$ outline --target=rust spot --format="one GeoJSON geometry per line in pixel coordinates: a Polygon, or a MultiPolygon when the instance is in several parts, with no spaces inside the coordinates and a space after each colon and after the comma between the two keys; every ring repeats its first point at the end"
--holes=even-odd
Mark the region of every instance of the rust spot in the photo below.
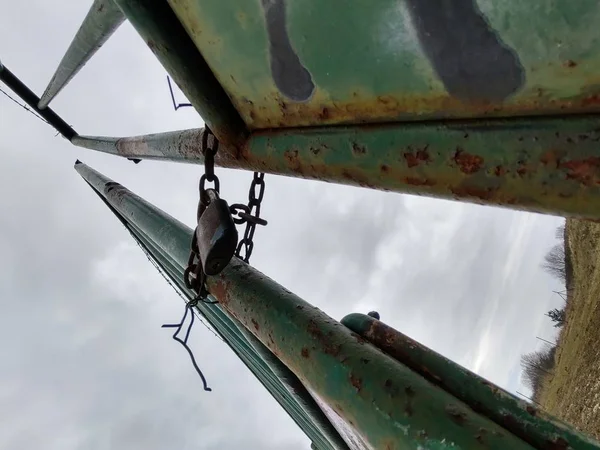
{"type": "Polygon", "coordinates": [[[446,413],[448,414],[452,421],[461,426],[465,424],[467,419],[467,417],[465,413],[457,408],[455,405],[448,405],[446,408],[446,413]]]}
{"type": "Polygon", "coordinates": [[[558,152],[554,150],[550,150],[546,152],[545,152],[540,159],[540,162],[545,166],[550,166],[551,168],[558,169],[560,165],[561,158],[562,157],[556,153],[558,152]]]}
{"type": "Polygon", "coordinates": [[[495,167],[494,172],[495,176],[496,176],[500,177],[505,175],[506,173],[506,169],[503,167],[499,165],[495,167]]]}
{"type": "Polygon", "coordinates": [[[390,169],[387,165],[384,164],[380,166],[381,172],[386,173],[388,173],[390,169]]]}
{"type": "Polygon", "coordinates": [[[98,12],[102,12],[104,10],[104,6],[105,6],[102,2],[97,9],[98,12]]]}
{"type": "MultiPolygon", "coordinates": [[[[371,93],[354,91],[345,99],[333,100],[317,90],[311,100],[304,102],[288,102],[276,89],[266,93],[252,106],[244,102],[243,96],[232,98],[243,119],[249,118],[250,111],[254,110],[257,116],[256,120],[253,124],[254,128],[265,130],[286,127],[337,125],[363,123],[379,124],[385,122],[408,120],[439,119],[439,112],[444,110],[444,116],[450,118],[509,116],[526,116],[536,112],[548,113],[558,110],[562,107],[574,112],[589,108],[580,103],[586,99],[586,94],[580,94],[575,98],[556,99],[542,89],[536,89],[529,101],[525,99],[500,105],[493,102],[479,101],[465,102],[446,93],[439,95],[393,95],[374,97],[371,93]]],[[[563,59],[559,64],[565,64],[563,59]]]]}
{"type": "Polygon", "coordinates": [[[479,444],[484,445],[484,443],[483,436],[481,434],[477,434],[476,436],[475,434],[475,439],[479,444]]]}
{"type": "Polygon", "coordinates": [[[410,401],[408,401],[404,409],[405,414],[409,417],[413,416],[414,410],[410,401]]]}
{"type": "Polygon", "coordinates": [[[310,353],[308,349],[305,346],[303,349],[302,347],[301,353],[302,357],[308,359],[310,357],[310,353]]]}
{"type": "Polygon", "coordinates": [[[407,397],[411,398],[415,396],[415,392],[413,388],[410,386],[408,386],[404,389],[407,396],[407,397]]]}
{"type": "Polygon", "coordinates": [[[596,184],[600,184],[599,178],[600,174],[600,157],[590,157],[580,160],[575,160],[560,162],[558,167],[567,171],[566,178],[578,181],[582,184],[588,186],[594,183],[596,184]]]}
{"type": "Polygon", "coordinates": [[[260,327],[257,321],[253,318],[252,317],[251,321],[255,330],[258,331],[259,331],[260,327]]]}
{"type": "Polygon", "coordinates": [[[409,147],[410,152],[403,153],[404,158],[406,161],[409,168],[415,167],[422,163],[426,163],[432,162],[428,150],[428,144],[422,149],[420,149],[413,153],[411,148],[409,147]]]}
{"type": "Polygon", "coordinates": [[[292,164],[296,162],[298,158],[298,150],[286,150],[284,153],[284,157],[288,162],[288,163],[292,164]]]}
{"type": "Polygon", "coordinates": [[[147,39],[147,44],[149,48],[150,48],[152,52],[155,52],[157,48],[157,47],[154,41],[150,39],[148,41],[147,39]]]}
{"type": "Polygon", "coordinates": [[[409,177],[405,177],[404,180],[406,183],[415,186],[433,186],[436,184],[435,181],[425,178],[409,177]]]}
{"type": "Polygon", "coordinates": [[[362,380],[354,375],[355,374],[351,374],[350,377],[350,381],[353,387],[357,389],[358,392],[360,392],[362,388],[362,380]]]}
{"type": "Polygon", "coordinates": [[[320,153],[321,149],[317,147],[311,147],[310,150],[311,153],[316,156],[320,153]]]}
{"type": "Polygon", "coordinates": [[[366,152],[367,152],[365,147],[353,141],[352,144],[352,153],[356,156],[360,156],[366,154],[366,152]]]}
{"type": "Polygon", "coordinates": [[[599,94],[595,94],[585,98],[581,101],[581,105],[585,107],[586,106],[595,106],[600,105],[600,96],[599,94]]]}
{"type": "Polygon", "coordinates": [[[575,61],[568,59],[570,60],[566,60],[563,64],[563,66],[569,68],[573,68],[577,66],[577,63],[575,61]]]}
{"type": "Polygon", "coordinates": [[[392,385],[392,381],[390,379],[386,379],[385,384],[384,382],[384,386],[387,388],[390,388],[392,385]]]}
{"type": "Polygon", "coordinates": [[[465,152],[461,147],[457,147],[454,155],[453,160],[458,166],[463,173],[470,174],[476,173],[480,170],[482,165],[484,161],[482,157],[465,152]]]}
{"type": "Polygon", "coordinates": [[[527,174],[527,167],[525,163],[521,161],[518,162],[519,166],[516,171],[519,176],[521,177],[527,174]]]}
{"type": "Polygon", "coordinates": [[[328,354],[335,357],[338,356],[341,350],[341,345],[331,342],[330,338],[324,335],[324,334],[320,329],[315,321],[311,319],[308,324],[307,331],[318,341],[322,348],[324,353],[328,354]]]}
{"type": "Polygon", "coordinates": [[[527,405],[526,409],[527,411],[530,415],[535,417],[537,414],[537,409],[529,405],[527,405]]]}

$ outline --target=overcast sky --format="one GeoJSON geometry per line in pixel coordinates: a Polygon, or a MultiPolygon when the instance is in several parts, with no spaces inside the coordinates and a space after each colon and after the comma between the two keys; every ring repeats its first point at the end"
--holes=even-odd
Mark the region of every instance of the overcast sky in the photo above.
{"type": "MultiPolygon", "coordinates": [[[[159,325],[179,320],[184,304],[148,261],[118,221],[72,168],[77,157],[193,227],[201,166],[151,162],[135,164],[119,158],[74,147],[33,116],[0,95],[0,425],[0,449],[235,449],[309,449],[309,441],[225,345],[201,325],[194,328],[191,345],[213,391],[204,392],[186,354],[159,325]]],[[[551,291],[561,287],[538,267],[545,253],[554,243],[554,231],[563,219],[519,212],[292,179],[267,175],[263,213],[270,225],[257,231],[252,262],[257,268],[339,320],[348,313],[378,310],[385,322],[513,392],[520,389],[519,355],[539,347],[536,336],[552,338],[554,331],[544,313],[561,302],[551,291]]],[[[128,135],[200,127],[202,121],[191,108],[173,112],[163,69],[127,22],[51,105],[81,134],[128,135]]],[[[30,0],[26,2],[3,2],[0,13],[0,60],[40,96],[92,2],[30,0]]],[[[251,173],[219,169],[223,198],[244,203],[251,173]]]]}

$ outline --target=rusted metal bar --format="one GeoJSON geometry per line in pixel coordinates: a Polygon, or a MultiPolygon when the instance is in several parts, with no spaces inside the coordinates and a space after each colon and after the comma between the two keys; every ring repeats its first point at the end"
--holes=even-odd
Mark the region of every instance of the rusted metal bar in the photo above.
{"type": "MultiPolygon", "coordinates": [[[[217,277],[209,277],[208,284],[209,292],[220,302],[219,306],[238,320],[313,392],[364,438],[372,448],[409,449],[427,448],[446,449],[469,449],[483,445],[493,449],[530,449],[531,447],[496,424],[474,412],[460,401],[368,343],[337,322],[291,293],[248,265],[234,258],[228,267],[217,277]]],[[[181,267],[185,266],[192,231],[184,225],[160,211],[123,187],[83,164],[77,164],[76,169],[125,220],[139,227],[150,240],[181,267]]]]}
{"type": "Polygon", "coordinates": [[[120,9],[114,4],[113,0],[94,0],[90,9],[49,83],[38,104],[40,109],[46,108],[51,101],[69,82],[96,52],[110,37],[123,22],[125,18],[120,9]]]}
{"type": "MultiPolygon", "coordinates": [[[[199,303],[197,308],[206,319],[308,436],[322,450],[348,450],[347,446],[343,440],[297,377],[291,372],[248,331],[241,332],[242,326],[218,305],[199,303]]],[[[160,267],[172,282],[189,301],[197,295],[185,287],[183,280],[184,265],[187,261],[181,259],[188,249],[192,234],[192,230],[146,202],[116,183],[82,163],[76,162],[76,169],[132,234],[138,242],[160,267]],[[182,251],[173,255],[174,242],[182,251]],[[137,220],[131,220],[132,213],[137,220]]]]}
{"type": "Polygon", "coordinates": [[[69,140],[78,135],[74,129],[68,124],[50,108],[40,109],[38,106],[39,98],[20,80],[5,66],[0,61],[0,80],[24,101],[40,116],[44,119],[64,137],[69,140]]]}
{"type": "Polygon", "coordinates": [[[138,159],[150,159],[163,160],[168,159],[191,163],[203,163],[203,155],[201,145],[202,129],[192,129],[139,136],[118,138],[117,137],[78,136],[71,141],[77,146],[115,155],[138,159]],[[173,157],[165,158],[167,154],[173,157]]]}
{"type": "Polygon", "coordinates": [[[239,146],[245,141],[247,133],[245,124],[221,85],[218,81],[169,5],[166,1],[149,2],[141,0],[114,0],[182,91],[217,137],[225,144],[239,146]]]}
{"type": "Polygon", "coordinates": [[[428,348],[377,319],[362,314],[354,313],[343,318],[341,323],[386,353],[454,396],[461,399],[474,410],[483,414],[531,444],[534,448],[549,449],[568,448],[586,450],[598,450],[599,444],[541,410],[521,400],[504,390],[428,348]]]}
{"type": "MultiPolygon", "coordinates": [[[[597,152],[600,139],[599,116],[573,116],[573,117],[474,121],[454,121],[376,126],[332,127],[255,132],[242,149],[221,145],[215,160],[216,164],[227,167],[355,185],[371,188],[493,205],[544,213],[600,220],[600,157],[597,152]]],[[[127,157],[161,159],[183,162],[202,163],[201,129],[126,138],[78,138],[74,144],[127,157]]]]}

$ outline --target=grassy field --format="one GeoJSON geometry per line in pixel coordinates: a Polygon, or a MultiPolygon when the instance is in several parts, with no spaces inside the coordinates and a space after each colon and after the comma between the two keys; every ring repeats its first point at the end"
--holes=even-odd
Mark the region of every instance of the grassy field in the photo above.
{"type": "Polygon", "coordinates": [[[562,329],[555,359],[556,363],[553,375],[547,377],[537,399],[547,411],[600,440],[600,224],[576,220],[568,220],[566,228],[566,251],[570,252],[573,274],[567,310],[567,325],[562,329]]]}

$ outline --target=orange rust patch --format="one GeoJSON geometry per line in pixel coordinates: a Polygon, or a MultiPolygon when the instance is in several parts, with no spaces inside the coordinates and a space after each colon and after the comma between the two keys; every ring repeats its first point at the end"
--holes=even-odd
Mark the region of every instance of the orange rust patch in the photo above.
{"type": "MultiPolygon", "coordinates": [[[[226,285],[224,281],[220,280],[210,284],[210,292],[219,302],[224,305],[228,304],[228,298],[227,294],[226,285]]],[[[223,275],[221,272],[220,276],[223,277],[223,275]]]]}
{"type": "Polygon", "coordinates": [[[566,60],[563,64],[563,66],[569,68],[573,68],[577,66],[577,63],[575,61],[571,60],[566,60]]]}
{"type": "Polygon", "coordinates": [[[329,337],[325,336],[315,321],[311,319],[307,326],[307,330],[319,343],[324,353],[336,357],[340,353],[341,349],[341,345],[332,343],[329,337]]]}
{"type": "Polygon", "coordinates": [[[362,381],[361,379],[354,376],[354,374],[351,374],[350,377],[350,381],[353,387],[357,389],[358,392],[360,392],[362,388],[362,381]]]}
{"type": "Polygon", "coordinates": [[[422,149],[420,149],[415,152],[412,152],[412,149],[409,147],[410,152],[403,153],[404,158],[406,161],[409,168],[415,167],[423,163],[428,164],[431,160],[428,150],[428,146],[426,146],[422,149]]]}
{"type": "Polygon", "coordinates": [[[495,167],[494,172],[495,176],[496,176],[500,177],[506,174],[506,169],[503,167],[499,165],[495,167]]]}
{"type": "Polygon", "coordinates": [[[600,96],[599,94],[595,94],[582,99],[581,104],[583,106],[595,106],[600,105],[600,96]]]}
{"type": "Polygon", "coordinates": [[[310,353],[308,349],[305,347],[303,347],[301,351],[301,353],[302,357],[308,359],[310,357],[310,353]]]}
{"type": "Polygon", "coordinates": [[[483,164],[484,161],[482,157],[465,152],[461,147],[457,147],[454,155],[453,160],[457,165],[463,173],[472,174],[478,172],[483,164]]]}
{"type": "Polygon", "coordinates": [[[527,174],[528,170],[528,169],[525,163],[521,162],[519,162],[519,166],[516,171],[518,175],[522,177],[523,176],[527,174]]]}
{"type": "Polygon", "coordinates": [[[599,184],[598,178],[600,177],[600,157],[590,157],[585,159],[579,160],[564,161],[559,163],[559,168],[567,171],[566,178],[578,181],[581,183],[588,186],[594,183],[599,184]]]}

